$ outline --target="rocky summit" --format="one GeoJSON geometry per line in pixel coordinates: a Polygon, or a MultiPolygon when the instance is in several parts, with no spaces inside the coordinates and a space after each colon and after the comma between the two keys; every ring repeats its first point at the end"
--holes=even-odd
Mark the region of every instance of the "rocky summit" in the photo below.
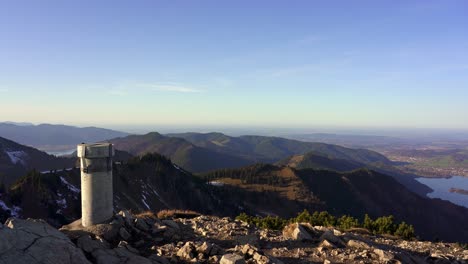
{"type": "Polygon", "coordinates": [[[181,263],[218,263],[227,264],[250,263],[428,263],[468,263],[468,250],[457,244],[416,241],[408,241],[390,237],[374,236],[362,229],[342,231],[329,227],[314,226],[298,223],[288,225],[281,231],[261,229],[241,221],[225,218],[193,214],[187,215],[176,214],[157,217],[154,213],[133,214],[128,211],[121,211],[106,223],[83,228],[79,220],[57,230],[41,220],[28,219],[24,220],[9,218],[4,225],[0,225],[0,263],[95,263],[99,264],[116,263],[139,263],[158,264],[181,263]]]}

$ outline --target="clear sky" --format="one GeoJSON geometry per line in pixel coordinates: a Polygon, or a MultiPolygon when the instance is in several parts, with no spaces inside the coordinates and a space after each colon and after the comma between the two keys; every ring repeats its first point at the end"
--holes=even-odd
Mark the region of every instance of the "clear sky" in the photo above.
{"type": "Polygon", "coordinates": [[[437,128],[468,128],[468,1],[462,1],[218,1],[46,1],[0,0],[0,120],[58,123],[103,126],[143,126],[147,125],[190,126],[198,125],[221,126],[313,127],[322,126],[437,128]]]}

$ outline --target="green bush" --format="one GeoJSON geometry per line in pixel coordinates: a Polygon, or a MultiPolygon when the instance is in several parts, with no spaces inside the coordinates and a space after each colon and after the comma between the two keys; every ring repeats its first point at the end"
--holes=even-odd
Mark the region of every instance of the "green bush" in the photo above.
{"type": "Polygon", "coordinates": [[[375,232],[373,233],[380,234],[394,234],[396,230],[396,224],[392,221],[394,221],[394,218],[391,214],[390,216],[386,216],[377,218],[374,222],[374,230],[371,230],[375,232]]]}
{"type": "Polygon", "coordinates": [[[398,227],[395,232],[394,235],[398,236],[404,239],[410,239],[414,237],[415,236],[414,229],[412,225],[409,225],[404,222],[403,222],[399,224],[398,227]]]}
{"type": "Polygon", "coordinates": [[[395,235],[405,239],[412,239],[415,235],[414,227],[403,222],[398,224],[394,222],[394,216],[386,216],[380,217],[374,220],[366,214],[361,225],[358,219],[348,215],[341,216],[339,219],[325,211],[319,212],[317,211],[311,214],[305,209],[294,218],[287,220],[277,217],[265,216],[267,217],[255,217],[242,213],[235,219],[255,225],[260,228],[276,230],[280,230],[288,223],[309,223],[314,226],[333,226],[345,230],[353,228],[365,228],[375,234],[386,234],[395,235]]]}
{"type": "Polygon", "coordinates": [[[348,215],[344,215],[338,219],[338,227],[342,229],[347,230],[353,228],[360,227],[359,220],[353,217],[348,215]]]}
{"type": "Polygon", "coordinates": [[[267,229],[276,230],[280,230],[284,228],[288,222],[287,220],[277,217],[268,216],[264,217],[255,217],[249,216],[245,213],[241,213],[240,215],[236,217],[236,219],[247,223],[255,225],[260,228],[267,229]]]}

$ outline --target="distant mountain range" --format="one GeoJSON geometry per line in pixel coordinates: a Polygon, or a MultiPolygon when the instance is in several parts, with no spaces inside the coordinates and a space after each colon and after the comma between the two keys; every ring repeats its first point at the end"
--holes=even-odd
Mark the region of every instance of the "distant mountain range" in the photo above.
{"type": "MultiPolygon", "coordinates": [[[[157,154],[147,154],[114,165],[114,192],[115,210],[128,209],[138,212],[149,210],[156,211],[169,208],[188,209],[212,215],[235,216],[242,212],[261,215],[277,215],[283,217],[290,217],[306,208],[310,211],[325,210],[337,215],[346,214],[361,217],[366,213],[373,217],[392,214],[399,220],[403,220],[414,225],[417,233],[426,239],[440,239],[451,241],[467,242],[468,231],[462,228],[468,215],[468,209],[437,199],[423,198],[411,192],[392,178],[382,174],[368,170],[358,170],[347,173],[309,169],[297,170],[289,167],[260,164],[229,170],[225,169],[195,176],[179,167],[166,158],[157,154]]],[[[0,195],[0,218],[5,218],[13,213],[22,217],[43,218],[57,227],[80,217],[80,171],[76,169],[69,171],[60,171],[44,174],[32,172],[21,178],[4,193],[0,195]]]]}
{"type": "Polygon", "coordinates": [[[194,172],[204,172],[217,169],[226,168],[233,168],[243,166],[252,163],[250,160],[228,153],[222,153],[206,148],[197,146],[182,138],[172,137],[162,135],[156,132],[152,132],[145,135],[131,135],[126,137],[113,139],[107,141],[114,144],[115,148],[126,151],[134,155],[142,155],[155,152],[167,156],[179,166],[187,170],[194,172]]]}
{"type": "Polygon", "coordinates": [[[94,127],[78,127],[63,125],[42,124],[36,125],[25,123],[4,122],[0,124],[0,136],[14,141],[24,145],[32,146],[39,149],[50,152],[57,152],[70,150],[76,147],[76,145],[82,142],[96,142],[112,138],[125,136],[129,133],[94,127]]]}
{"type": "Polygon", "coordinates": [[[401,172],[398,168],[394,167],[392,161],[377,152],[364,149],[353,149],[331,144],[306,142],[276,137],[256,136],[247,136],[233,137],[218,133],[188,133],[163,135],[154,132],[144,135],[135,135],[109,140],[119,149],[138,155],[155,152],[162,154],[170,158],[176,164],[191,172],[200,173],[225,168],[233,168],[256,163],[277,163],[287,165],[286,159],[290,159],[306,154],[306,159],[301,162],[299,168],[330,169],[340,171],[347,171],[365,167],[393,176],[401,183],[422,196],[431,191],[431,189],[415,180],[415,176],[401,172]],[[311,162],[313,156],[316,160],[311,162]]]}

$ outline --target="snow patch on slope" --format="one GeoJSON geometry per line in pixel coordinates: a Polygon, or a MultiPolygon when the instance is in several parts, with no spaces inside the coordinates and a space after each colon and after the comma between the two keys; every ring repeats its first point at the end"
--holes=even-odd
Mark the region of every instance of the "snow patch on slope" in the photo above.
{"type": "Polygon", "coordinates": [[[5,211],[10,211],[12,217],[19,217],[19,211],[23,210],[21,208],[17,206],[13,206],[12,208],[8,207],[1,199],[0,201],[0,208],[1,208],[5,211]]]}
{"type": "Polygon", "coordinates": [[[81,190],[68,182],[66,179],[61,176],[60,175],[60,179],[63,184],[65,184],[68,189],[73,192],[77,193],[81,192],[81,190]]]}
{"type": "Polygon", "coordinates": [[[9,157],[11,161],[13,164],[17,164],[19,163],[23,165],[26,165],[24,158],[28,157],[27,153],[23,151],[5,151],[5,152],[9,157]]]}

